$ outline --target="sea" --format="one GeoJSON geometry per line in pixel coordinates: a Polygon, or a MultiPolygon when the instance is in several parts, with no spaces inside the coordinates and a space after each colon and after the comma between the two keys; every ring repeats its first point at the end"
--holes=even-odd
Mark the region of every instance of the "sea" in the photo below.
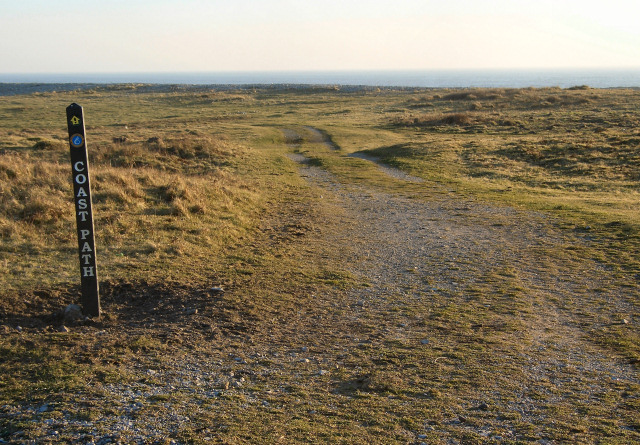
{"type": "Polygon", "coordinates": [[[218,72],[106,73],[76,73],[22,74],[0,73],[0,83],[57,84],[118,84],[127,83],[187,85],[332,85],[382,87],[462,88],[469,87],[502,88],[551,87],[569,88],[576,86],[589,86],[595,88],[640,88],[640,67],[631,69],[535,70],[467,70],[445,71],[441,70],[421,71],[261,71],[218,72]]]}

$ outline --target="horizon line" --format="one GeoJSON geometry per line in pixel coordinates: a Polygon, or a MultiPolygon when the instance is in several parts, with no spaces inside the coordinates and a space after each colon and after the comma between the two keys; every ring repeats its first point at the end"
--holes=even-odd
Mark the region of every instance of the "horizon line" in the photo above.
{"type": "Polygon", "coordinates": [[[513,72],[530,71],[631,71],[640,70],[640,65],[631,66],[593,67],[588,66],[574,67],[529,67],[471,68],[386,68],[324,69],[236,69],[171,71],[165,70],[153,71],[149,70],[143,71],[10,71],[0,72],[0,76],[17,75],[64,75],[129,74],[207,74],[218,73],[222,74],[243,73],[364,73],[371,72],[382,73],[387,72],[391,73],[410,72],[418,73],[423,72],[502,72],[509,71],[513,72]]]}

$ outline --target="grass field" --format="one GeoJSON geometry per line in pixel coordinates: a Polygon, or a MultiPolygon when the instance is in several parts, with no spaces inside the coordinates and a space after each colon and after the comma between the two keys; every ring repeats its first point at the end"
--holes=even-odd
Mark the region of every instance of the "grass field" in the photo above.
{"type": "MultiPolygon", "coordinates": [[[[557,443],[630,443],[640,440],[639,330],[640,238],[640,90],[587,88],[431,90],[308,88],[264,88],[227,91],[182,88],[151,90],[133,84],[78,91],[0,97],[0,439],[17,442],[67,442],[83,435],[96,440],[110,433],[100,419],[125,416],[133,420],[153,417],[154,411],[190,417],[167,438],[182,443],[203,442],[207,436],[220,443],[281,442],[411,443],[423,439],[431,443],[536,442],[557,443]],[[606,269],[624,296],[615,301],[557,301],[572,323],[584,327],[586,341],[635,371],[636,383],[600,397],[611,398],[616,414],[578,400],[587,387],[545,401],[546,409],[560,419],[541,434],[514,417],[514,435],[478,436],[445,419],[476,396],[474,387],[509,372],[518,388],[519,371],[491,354],[520,348],[517,338],[486,332],[487,350],[474,350],[464,333],[454,333],[440,352],[419,353],[400,341],[387,341],[379,351],[365,344],[340,352],[339,387],[331,392],[325,376],[304,384],[305,371],[280,361],[299,345],[341,340],[333,332],[350,326],[331,322],[348,306],[348,290],[368,285],[348,270],[339,246],[326,246],[323,233],[343,230],[338,223],[339,210],[328,194],[306,181],[288,154],[303,154],[310,164],[333,174],[338,182],[426,202],[441,199],[473,200],[549,216],[561,232],[589,241],[578,248],[548,248],[549,264],[577,262],[582,257],[606,269]],[[84,107],[92,173],[97,252],[104,314],[99,320],[65,323],[59,310],[79,300],[78,265],[65,109],[73,101],[84,107]],[[110,407],[107,387],[164,384],[153,371],[205,362],[212,375],[219,369],[214,396],[195,400],[174,381],[175,392],[147,395],[139,412],[110,407]],[[442,365],[476,355],[491,364],[481,369],[473,360],[453,371],[454,379],[444,382],[435,369],[420,369],[420,363],[437,361],[442,365]],[[424,181],[402,182],[380,173],[376,165],[347,155],[360,152],[424,181]],[[271,372],[243,376],[252,383],[246,392],[233,391],[243,361],[253,361],[271,372]],[[414,395],[410,379],[433,390],[414,395]],[[69,427],[53,436],[48,425],[58,422],[69,427]],[[425,417],[434,419],[426,431],[410,436],[408,431],[422,431],[425,417]],[[269,412],[251,398],[261,393],[269,412]],[[223,297],[209,290],[224,287],[223,297]]],[[[482,304],[499,306],[505,333],[519,324],[518,310],[532,311],[531,302],[523,299],[515,309],[504,306],[489,289],[495,282],[516,299],[527,294],[516,270],[502,270],[468,292],[473,302],[462,313],[444,300],[394,310],[432,314],[423,328],[447,333],[453,326],[487,326],[482,304]]],[[[499,422],[484,413],[509,401],[497,399],[477,402],[472,422],[499,422]]],[[[385,321],[385,314],[371,315],[370,328],[385,321]]],[[[126,395],[136,403],[143,395],[126,395]]]]}

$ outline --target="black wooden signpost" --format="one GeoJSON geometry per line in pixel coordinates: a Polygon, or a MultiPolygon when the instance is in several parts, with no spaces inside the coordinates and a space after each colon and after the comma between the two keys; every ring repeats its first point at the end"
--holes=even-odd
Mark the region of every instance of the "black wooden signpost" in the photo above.
{"type": "Polygon", "coordinates": [[[70,147],[70,153],[72,168],[79,252],[80,264],[82,297],[81,301],[84,315],[94,317],[100,316],[100,306],[94,230],[87,149],[85,139],[85,130],[83,108],[74,103],[66,108],[70,147]]]}

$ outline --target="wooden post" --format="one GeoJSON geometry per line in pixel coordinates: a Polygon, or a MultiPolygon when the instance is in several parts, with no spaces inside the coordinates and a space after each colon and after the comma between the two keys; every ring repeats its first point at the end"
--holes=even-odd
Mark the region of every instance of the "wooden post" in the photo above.
{"type": "Polygon", "coordinates": [[[80,265],[82,297],[81,303],[84,315],[94,317],[100,317],[100,307],[98,277],[92,208],[89,168],[85,135],[84,115],[82,107],[74,103],[66,108],[68,126],[75,204],[80,265]]]}

